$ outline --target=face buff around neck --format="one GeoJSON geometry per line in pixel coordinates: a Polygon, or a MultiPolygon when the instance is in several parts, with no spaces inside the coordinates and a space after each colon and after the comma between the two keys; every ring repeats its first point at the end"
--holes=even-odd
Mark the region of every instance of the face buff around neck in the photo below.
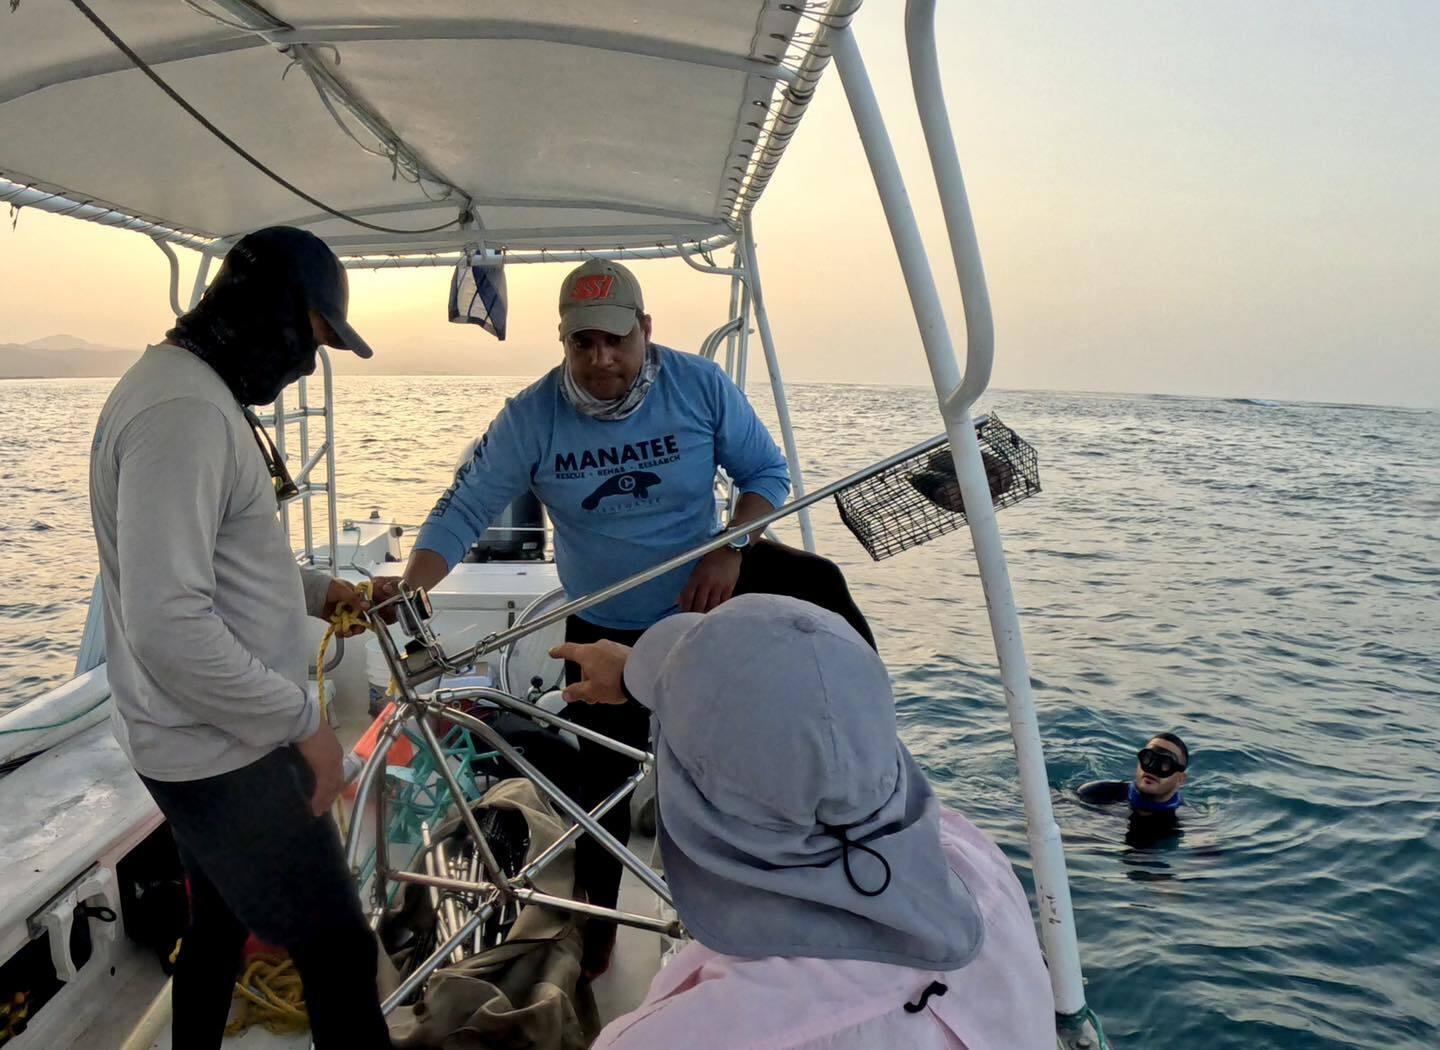
{"type": "Polygon", "coordinates": [[[583,415],[603,421],[615,421],[625,419],[636,411],[643,402],[660,369],[659,355],[654,345],[647,346],[644,362],[629,389],[620,398],[609,400],[596,398],[583,388],[574,378],[567,361],[562,367],[561,382],[561,391],[567,402],[583,415]]]}

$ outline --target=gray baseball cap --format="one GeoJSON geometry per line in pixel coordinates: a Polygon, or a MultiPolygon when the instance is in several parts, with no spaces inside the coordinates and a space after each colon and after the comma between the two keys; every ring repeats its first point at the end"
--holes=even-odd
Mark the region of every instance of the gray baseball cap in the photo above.
{"type": "Polygon", "coordinates": [[[643,299],[638,281],[626,267],[613,261],[592,259],[570,272],[562,282],[559,304],[560,319],[559,330],[561,340],[578,331],[597,330],[620,336],[628,335],[637,323],[637,312],[644,313],[643,299]]]}
{"type": "Polygon", "coordinates": [[[734,598],[707,615],[678,614],[661,621],[639,639],[625,667],[626,688],[654,714],[660,847],[680,918],[699,941],[717,952],[745,957],[782,956],[862,959],[943,971],[962,967],[980,951],[984,925],[978,906],[941,851],[938,799],[899,738],[888,674],[877,654],[840,616],[794,598],[753,594],[734,598]]]}

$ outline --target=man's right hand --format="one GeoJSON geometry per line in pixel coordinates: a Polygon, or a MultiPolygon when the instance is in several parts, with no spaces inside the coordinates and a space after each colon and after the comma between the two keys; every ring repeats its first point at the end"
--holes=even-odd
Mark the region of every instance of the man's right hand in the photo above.
{"type": "MultiPolygon", "coordinates": [[[[449,567],[442,556],[428,549],[418,548],[412,551],[402,577],[380,576],[372,579],[372,607],[394,597],[402,579],[412,589],[430,591],[448,575],[449,567]]],[[[397,621],[397,606],[391,606],[379,611],[380,618],[389,625],[397,621]]]]}
{"type": "Polygon", "coordinates": [[[318,817],[327,812],[344,787],[344,752],[332,727],[322,718],[320,727],[312,734],[295,745],[312,770],[315,783],[314,791],[310,800],[312,812],[318,817]]]}
{"type": "Polygon", "coordinates": [[[623,673],[631,648],[607,639],[590,644],[564,643],[550,650],[550,657],[574,662],[580,666],[582,680],[566,687],[561,696],[568,702],[582,702],[592,704],[623,704],[627,702],[623,684],[623,673]]]}

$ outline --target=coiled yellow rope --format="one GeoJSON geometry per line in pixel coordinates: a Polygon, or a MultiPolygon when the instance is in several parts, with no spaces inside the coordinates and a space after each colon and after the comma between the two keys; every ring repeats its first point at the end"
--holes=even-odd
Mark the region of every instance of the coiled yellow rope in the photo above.
{"type": "Polygon", "coordinates": [[[291,958],[280,954],[257,953],[250,960],[235,987],[232,1017],[226,1028],[227,1035],[238,1035],[257,1024],[276,1035],[307,1030],[309,1024],[300,977],[291,958]]]}

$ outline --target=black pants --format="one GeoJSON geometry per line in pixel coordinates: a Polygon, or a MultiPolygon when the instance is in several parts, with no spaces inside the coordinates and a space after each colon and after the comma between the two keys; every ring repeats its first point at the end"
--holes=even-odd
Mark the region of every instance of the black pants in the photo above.
{"type": "Polygon", "coordinates": [[[249,933],[288,951],[301,977],[316,1050],[391,1050],[388,1028],[380,1011],[376,982],[378,945],[364,918],[333,819],[313,817],[308,802],[312,778],[308,765],[295,750],[286,746],[235,772],[193,781],[163,782],[142,778],[171,827],[190,884],[191,914],[174,973],[173,1047],[177,1050],[220,1050],[243,947],[249,933]]]}
{"type": "MultiPolygon", "coordinates": [[[[852,599],[842,572],[830,560],[765,539],[746,551],[734,594],[759,593],[786,595],[804,600],[839,614],[874,648],[875,642],[868,623],[852,599]]],[[[634,701],[622,705],[574,704],[565,713],[571,720],[638,749],[649,748],[649,712],[634,701]]],[[[638,768],[636,763],[600,745],[581,740],[580,745],[580,803],[592,809],[638,768]]],[[[577,885],[595,905],[616,906],[622,865],[587,835],[581,837],[576,848],[577,885]]],[[[584,644],[606,639],[633,646],[643,631],[606,628],[571,615],[566,622],[566,641],[584,644]]],[[[628,804],[615,806],[600,823],[622,842],[628,841],[631,818],[628,804]]],[[[579,680],[579,667],[568,661],[565,668],[567,685],[579,680]]]]}

